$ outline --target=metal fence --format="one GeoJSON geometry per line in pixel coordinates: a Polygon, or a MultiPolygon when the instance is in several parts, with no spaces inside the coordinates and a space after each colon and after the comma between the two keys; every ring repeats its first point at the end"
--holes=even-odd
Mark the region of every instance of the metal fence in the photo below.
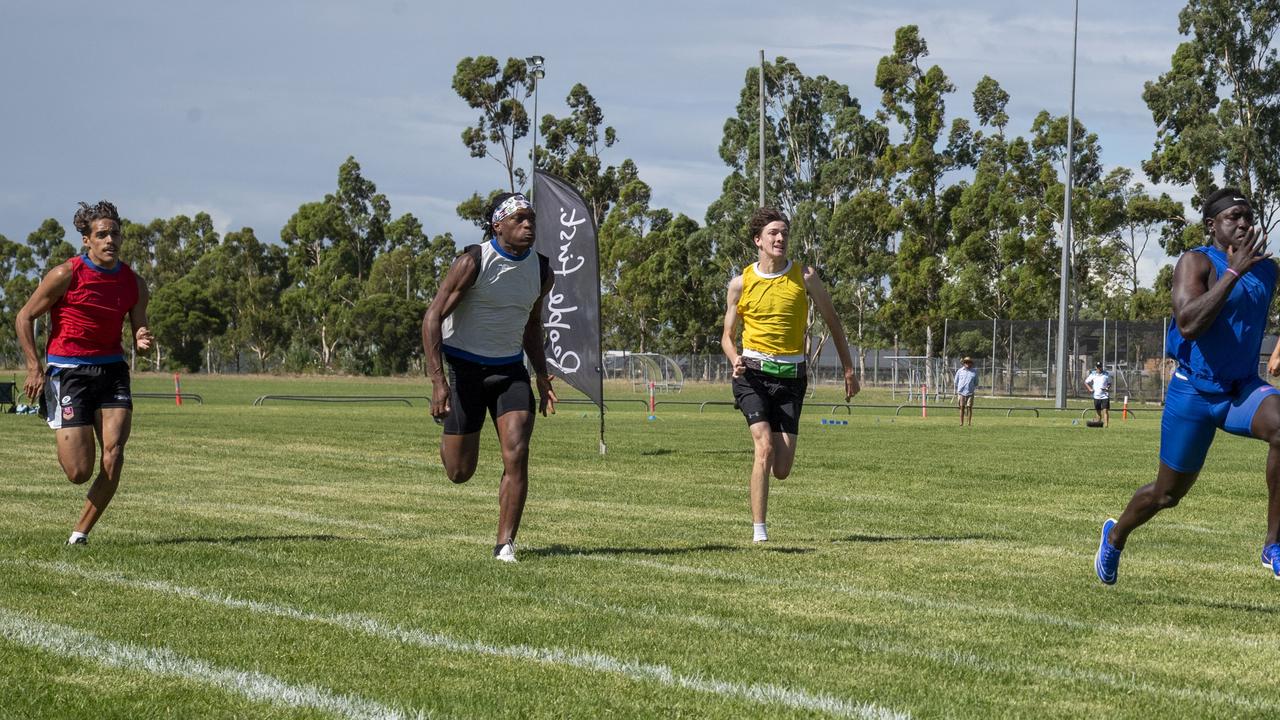
{"type": "MultiPolygon", "coordinates": [[[[1056,397],[1057,320],[1021,321],[999,320],[960,321],[947,319],[934,332],[934,349],[926,358],[925,347],[889,342],[850,349],[863,386],[889,390],[894,398],[916,399],[923,388],[931,397],[948,398],[954,394],[953,379],[962,357],[971,357],[979,378],[978,394],[985,396],[1048,398],[1056,397]]],[[[1067,333],[1065,395],[1070,398],[1089,397],[1083,382],[1095,362],[1102,362],[1113,377],[1113,398],[1127,396],[1134,402],[1161,402],[1172,367],[1163,355],[1169,320],[1136,322],[1104,319],[1070,322],[1067,333]]],[[[604,359],[607,379],[630,381],[639,391],[652,381],[660,392],[679,392],[685,382],[729,382],[732,368],[721,353],[679,354],[612,352],[604,359]]],[[[263,362],[248,352],[226,352],[214,347],[205,353],[213,372],[297,372],[288,355],[263,362]]],[[[808,373],[812,384],[836,384],[842,380],[837,352],[828,344],[808,373]]],[[[1270,335],[1262,343],[1258,374],[1266,376],[1266,359],[1277,339],[1270,335]]],[[[0,352],[0,367],[21,367],[22,362],[15,352],[0,352]]],[[[137,370],[150,369],[150,358],[138,357],[137,370]]],[[[420,374],[420,358],[410,363],[409,374],[420,374]]]]}
{"type": "MultiPolygon", "coordinates": [[[[917,397],[923,387],[929,395],[944,398],[954,395],[953,377],[963,357],[971,357],[979,379],[978,394],[985,396],[1052,398],[1056,396],[1057,354],[1057,320],[1023,321],[998,320],[968,321],[945,320],[940,335],[935,333],[935,346],[931,357],[927,357],[923,347],[887,344],[880,347],[850,347],[863,386],[888,389],[894,396],[917,397]]],[[[1066,397],[1079,398],[1090,396],[1083,380],[1099,361],[1113,376],[1113,397],[1127,396],[1134,402],[1161,402],[1172,365],[1164,356],[1168,320],[1153,322],[1103,320],[1080,320],[1068,324],[1066,356],[1066,397]]],[[[687,381],[726,382],[732,372],[723,355],[673,355],[687,381]]],[[[810,371],[811,383],[838,383],[842,379],[837,353],[828,345],[810,371]]],[[[1260,374],[1265,372],[1265,356],[1260,356],[1260,374]]],[[[1266,341],[1263,348],[1269,351],[1274,340],[1266,341]]]]}

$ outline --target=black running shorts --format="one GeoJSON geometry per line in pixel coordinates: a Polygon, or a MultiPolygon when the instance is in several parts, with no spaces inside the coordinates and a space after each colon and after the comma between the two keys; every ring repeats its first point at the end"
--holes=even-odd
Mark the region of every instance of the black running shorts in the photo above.
{"type": "Polygon", "coordinates": [[[83,365],[69,368],[49,367],[46,371],[46,382],[40,404],[42,413],[51,429],[67,428],[94,425],[98,409],[107,408],[121,408],[132,409],[132,397],[128,364],[123,361],[102,365],[83,365]]]}
{"type": "Polygon", "coordinates": [[[748,367],[741,375],[733,380],[732,386],[735,402],[743,413],[749,426],[761,422],[769,422],[772,432],[780,432],[795,435],[799,433],[799,420],[807,387],[807,378],[778,378],[748,367]]]}
{"type": "Polygon", "coordinates": [[[516,411],[534,412],[535,404],[529,374],[521,362],[490,366],[447,356],[449,370],[451,411],[443,423],[445,434],[456,435],[471,434],[482,430],[487,412],[495,421],[503,414],[516,411]]]}
{"type": "Polygon", "coordinates": [[[1098,399],[1094,398],[1094,408],[1097,413],[1105,409],[1109,411],[1110,405],[1110,399],[1098,399]]]}

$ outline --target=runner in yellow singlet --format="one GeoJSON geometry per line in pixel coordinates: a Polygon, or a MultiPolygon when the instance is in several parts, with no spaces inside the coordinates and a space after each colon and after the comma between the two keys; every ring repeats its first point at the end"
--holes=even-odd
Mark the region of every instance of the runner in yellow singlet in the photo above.
{"type": "Polygon", "coordinates": [[[758,259],[730,282],[721,344],[733,368],[733,391],[736,402],[745,415],[754,444],[755,453],[750,482],[750,499],[754,542],[767,541],[766,515],[770,475],[779,479],[787,478],[793,465],[802,406],[807,387],[806,344],[808,302],[812,300],[825,321],[842,364],[846,402],[859,391],[845,334],[829,295],[814,268],[797,264],[788,259],[789,221],[780,211],[763,207],[753,214],[749,228],[758,251],[758,259]],[[741,353],[735,341],[740,318],[743,324],[741,353]]]}

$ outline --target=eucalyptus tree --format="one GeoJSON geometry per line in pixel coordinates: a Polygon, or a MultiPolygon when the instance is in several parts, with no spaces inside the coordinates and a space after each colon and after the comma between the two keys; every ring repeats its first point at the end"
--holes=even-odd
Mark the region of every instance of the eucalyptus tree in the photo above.
{"type": "MultiPolygon", "coordinates": [[[[1280,22],[1280,0],[1189,0],[1179,13],[1179,32],[1188,38],[1175,49],[1167,72],[1145,84],[1143,96],[1156,124],[1157,135],[1152,155],[1142,166],[1153,183],[1169,182],[1194,187],[1193,205],[1215,189],[1219,181],[1244,189],[1254,202],[1268,232],[1280,222],[1280,102],[1280,75],[1275,38],[1280,22]]],[[[1203,230],[1196,223],[1185,227],[1184,247],[1203,244],[1203,230]]]]}
{"type": "Polygon", "coordinates": [[[973,134],[966,120],[956,119],[946,127],[946,97],[956,89],[940,67],[922,65],[929,48],[915,25],[898,28],[892,52],[879,61],[875,83],[882,92],[879,120],[896,124],[901,139],[888,145],[878,164],[902,220],[891,278],[891,291],[883,315],[913,346],[922,347],[924,356],[933,357],[935,328],[940,330],[943,317],[942,293],[948,279],[945,257],[952,240],[951,210],[960,202],[964,187],[949,181],[949,174],[973,164],[973,134]]]}

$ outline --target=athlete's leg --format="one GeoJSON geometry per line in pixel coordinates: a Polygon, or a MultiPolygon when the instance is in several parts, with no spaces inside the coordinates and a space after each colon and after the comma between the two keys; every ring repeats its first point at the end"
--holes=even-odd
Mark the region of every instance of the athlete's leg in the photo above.
{"type": "Polygon", "coordinates": [[[118,487],[124,462],[124,449],[131,431],[131,408],[101,408],[95,416],[94,434],[103,449],[99,472],[88,492],[86,501],[75,531],[86,534],[92,529],[113,498],[118,487]]]}
{"type": "Polygon", "coordinates": [[[754,456],[749,489],[751,510],[754,523],[766,523],[766,518],[770,475],[773,469],[774,449],[773,439],[774,434],[768,421],[752,423],[749,428],[754,443],[754,456]]]}
{"type": "Polygon", "coordinates": [[[960,425],[963,426],[965,421],[965,396],[961,395],[957,395],[956,397],[960,420],[960,425]]]}
{"type": "Polygon", "coordinates": [[[78,485],[88,482],[93,476],[97,446],[95,438],[95,428],[89,424],[67,428],[61,428],[56,431],[56,443],[59,465],[70,482],[78,485]]]}
{"type": "Polygon", "coordinates": [[[1252,435],[1269,443],[1269,450],[1266,468],[1266,478],[1268,494],[1266,534],[1263,545],[1269,545],[1277,542],[1280,535],[1280,395],[1272,395],[1262,400],[1251,422],[1252,435]]]}
{"type": "Polygon", "coordinates": [[[1191,488],[1198,476],[1198,471],[1189,473],[1176,471],[1161,461],[1156,480],[1152,483],[1142,486],[1136,491],[1115,525],[1108,540],[1116,548],[1123,549],[1126,539],[1131,532],[1147,522],[1161,510],[1176,506],[1191,488]]]}
{"type": "Polygon", "coordinates": [[[771,432],[772,455],[771,470],[773,477],[782,480],[789,476],[794,464],[798,435],[786,432],[771,432]]]}
{"type": "Polygon", "coordinates": [[[486,416],[486,395],[483,376],[484,370],[468,363],[449,360],[450,414],[442,421],[443,429],[440,444],[440,456],[447,477],[454,483],[463,483],[470,479],[476,470],[481,434],[486,416]]]}
{"type": "Polygon", "coordinates": [[[453,483],[464,483],[472,477],[476,469],[480,439],[480,431],[464,434],[442,434],[440,445],[440,456],[447,476],[453,483]]]}
{"type": "Polygon", "coordinates": [[[511,411],[500,415],[496,421],[502,454],[504,469],[499,492],[500,509],[496,544],[500,545],[514,541],[518,531],[527,495],[528,481],[528,462],[529,444],[534,424],[534,413],[530,411],[511,411]]]}
{"type": "Polygon", "coordinates": [[[1103,406],[1102,415],[1102,419],[1105,427],[1109,427],[1109,403],[1103,406]]]}

